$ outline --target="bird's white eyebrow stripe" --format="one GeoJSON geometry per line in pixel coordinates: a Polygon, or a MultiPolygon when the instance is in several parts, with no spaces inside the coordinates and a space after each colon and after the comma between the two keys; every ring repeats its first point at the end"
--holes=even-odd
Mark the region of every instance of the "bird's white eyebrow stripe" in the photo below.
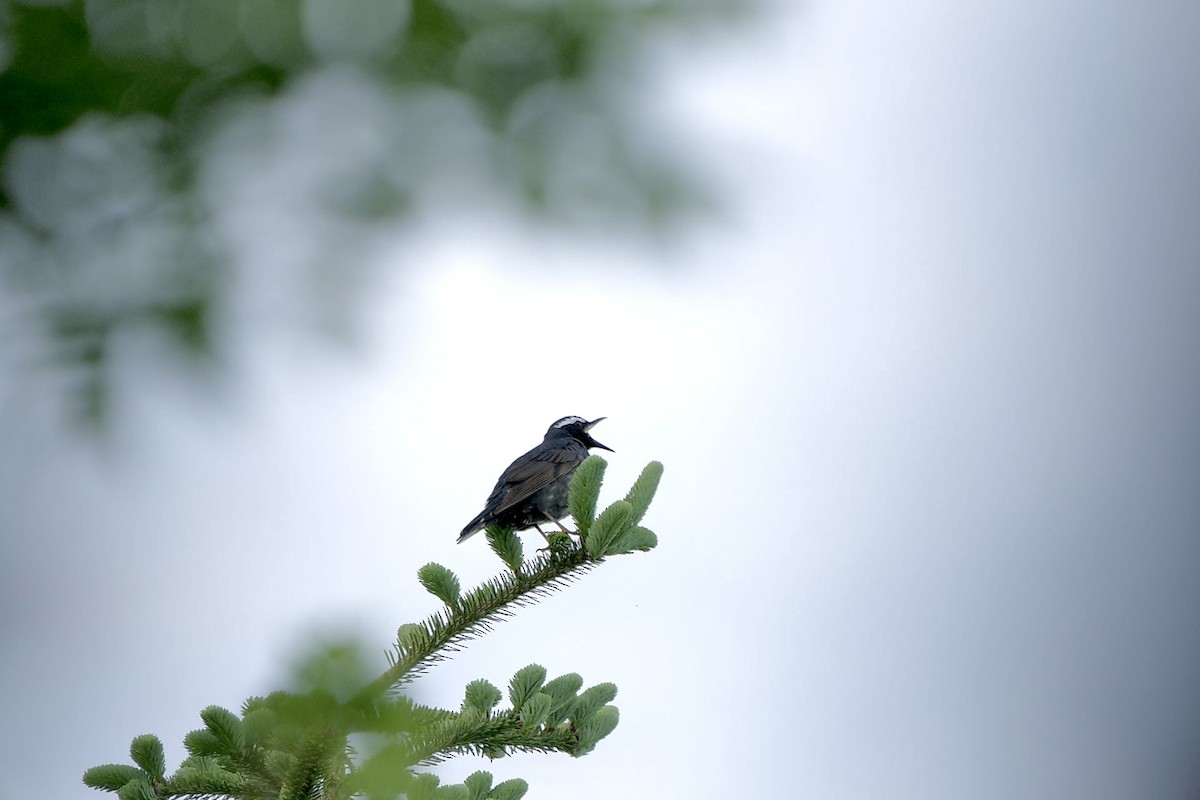
{"type": "Polygon", "coordinates": [[[586,424],[588,420],[577,416],[568,416],[570,417],[565,417],[555,422],[551,427],[556,428],[562,428],[575,423],[586,424]]]}

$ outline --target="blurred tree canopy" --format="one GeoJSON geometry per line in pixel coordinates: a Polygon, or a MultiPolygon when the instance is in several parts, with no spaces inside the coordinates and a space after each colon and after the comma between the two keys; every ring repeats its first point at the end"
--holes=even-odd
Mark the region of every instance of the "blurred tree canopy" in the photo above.
{"type": "Polygon", "coordinates": [[[482,202],[567,221],[661,223],[688,205],[692,192],[677,148],[639,116],[637,53],[663,33],[730,16],[737,0],[0,0],[0,275],[7,298],[0,308],[18,321],[33,359],[71,365],[85,416],[98,420],[105,414],[108,364],[114,345],[134,330],[178,343],[180,354],[220,356],[216,330],[247,286],[288,274],[335,314],[351,312],[362,273],[353,252],[373,235],[400,222],[482,202]]]}

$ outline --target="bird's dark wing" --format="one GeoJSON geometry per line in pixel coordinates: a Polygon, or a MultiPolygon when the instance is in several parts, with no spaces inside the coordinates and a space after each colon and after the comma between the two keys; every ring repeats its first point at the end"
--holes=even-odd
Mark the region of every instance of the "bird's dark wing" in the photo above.
{"type": "Polygon", "coordinates": [[[488,506],[492,514],[499,514],[521,503],[558,478],[576,468],[587,456],[587,448],[536,448],[515,461],[501,475],[489,499],[488,506]]]}

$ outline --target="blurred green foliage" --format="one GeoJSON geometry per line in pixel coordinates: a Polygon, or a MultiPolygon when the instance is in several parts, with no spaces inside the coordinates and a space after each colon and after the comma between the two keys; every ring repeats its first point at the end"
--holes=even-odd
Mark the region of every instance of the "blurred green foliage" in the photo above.
{"type": "MultiPolygon", "coordinates": [[[[213,327],[227,305],[239,257],[247,258],[219,225],[222,201],[205,172],[240,139],[219,136],[242,120],[253,137],[279,136],[279,129],[252,123],[315,76],[339,69],[376,90],[393,112],[362,120],[358,139],[384,141],[386,163],[376,163],[344,141],[314,141],[291,152],[297,165],[337,161],[332,177],[315,189],[323,215],[348,222],[350,236],[327,236],[330,252],[314,254],[311,261],[343,264],[353,259],[354,234],[402,219],[428,191],[447,183],[494,196],[502,204],[551,219],[632,222],[654,226],[672,218],[695,198],[677,142],[653,141],[652,127],[638,116],[654,103],[639,95],[645,66],[636,56],[659,37],[739,12],[737,0],[65,0],[0,0],[0,280],[29,299],[28,329],[52,345],[54,358],[80,369],[84,416],[101,420],[106,412],[105,366],[121,331],[152,327],[191,356],[214,351],[213,327]],[[456,112],[429,104],[430,95],[450,100],[456,112]],[[453,146],[459,139],[473,142],[470,158],[453,146]]],[[[354,271],[341,267],[313,285],[352,284],[354,271]]],[[[236,174],[257,176],[257,144],[236,174]]],[[[328,292],[351,313],[353,290],[328,292]]],[[[295,229],[313,228],[312,220],[296,214],[295,229]]],[[[331,100],[328,116],[346,113],[331,100]]]]}

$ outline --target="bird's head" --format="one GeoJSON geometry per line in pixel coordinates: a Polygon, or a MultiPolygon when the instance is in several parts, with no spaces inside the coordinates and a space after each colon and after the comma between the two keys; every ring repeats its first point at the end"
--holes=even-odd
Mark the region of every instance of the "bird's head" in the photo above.
{"type": "Polygon", "coordinates": [[[589,448],[600,448],[613,452],[611,448],[595,440],[589,433],[590,429],[606,417],[601,417],[589,422],[584,418],[576,416],[568,416],[555,421],[547,431],[546,438],[567,435],[579,441],[589,448]]]}

